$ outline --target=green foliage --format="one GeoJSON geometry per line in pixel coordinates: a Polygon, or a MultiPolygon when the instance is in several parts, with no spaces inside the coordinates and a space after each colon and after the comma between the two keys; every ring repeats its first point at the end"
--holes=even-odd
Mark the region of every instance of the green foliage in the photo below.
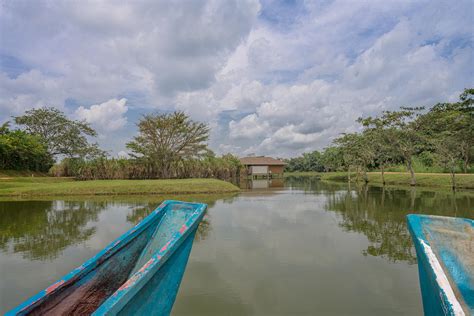
{"type": "Polygon", "coordinates": [[[27,133],[19,130],[10,131],[8,122],[0,126],[0,170],[4,170],[8,169],[15,170],[26,170],[47,172],[53,163],[51,155],[47,151],[46,147],[39,137],[27,133]]]}
{"type": "Polygon", "coordinates": [[[421,120],[424,125],[424,131],[428,138],[437,156],[439,162],[453,172],[461,162],[466,173],[473,154],[474,142],[474,102],[472,98],[474,89],[466,89],[464,93],[460,97],[460,101],[456,103],[440,103],[435,105],[421,120]]]}
{"type": "MultiPolygon", "coordinates": [[[[344,134],[334,140],[333,145],[327,148],[322,152],[314,152],[287,160],[288,164],[287,171],[294,172],[356,170],[358,175],[362,170],[366,181],[375,181],[366,175],[366,170],[381,170],[381,182],[385,183],[385,171],[394,171],[401,172],[406,170],[410,171],[410,184],[415,185],[415,172],[451,172],[452,186],[456,188],[455,173],[462,171],[466,173],[471,171],[470,163],[474,154],[474,89],[466,89],[460,96],[460,101],[453,103],[440,103],[435,105],[427,112],[422,108],[412,107],[403,107],[397,111],[386,111],[377,117],[358,118],[364,129],[362,133],[344,134]],[[316,168],[309,168],[309,158],[314,156],[318,163],[316,168]]],[[[346,177],[350,179],[349,171],[346,177]]]]}
{"type": "Polygon", "coordinates": [[[23,116],[14,117],[15,123],[24,127],[25,131],[30,134],[39,136],[47,146],[48,152],[53,156],[62,155],[68,157],[84,157],[92,155],[95,156],[104,152],[99,150],[97,144],[89,144],[87,137],[98,135],[96,131],[91,128],[89,124],[85,122],[68,119],[63,112],[53,107],[28,110],[23,116]]]}
{"type": "Polygon", "coordinates": [[[338,171],[343,170],[344,168],[343,152],[341,148],[333,146],[330,146],[325,149],[322,154],[321,161],[323,165],[324,169],[325,172],[338,171]]]}
{"type": "MultiPolygon", "coordinates": [[[[50,173],[55,176],[71,176],[81,180],[102,179],[149,179],[158,177],[155,173],[139,160],[133,159],[100,157],[92,160],[76,159],[65,159],[51,168],[50,173]]],[[[169,178],[216,178],[226,180],[237,180],[241,166],[239,159],[231,154],[228,154],[221,157],[217,157],[210,155],[200,159],[182,159],[172,163],[168,172],[169,178]]]]}
{"type": "Polygon", "coordinates": [[[172,176],[171,174],[173,165],[182,160],[187,160],[198,159],[204,156],[209,151],[206,143],[209,137],[209,129],[206,124],[193,121],[183,112],[175,112],[170,114],[150,114],[143,117],[138,124],[139,134],[131,142],[127,143],[127,148],[131,150],[131,156],[143,165],[147,170],[147,174],[151,177],[168,178],[172,176]]]}
{"type": "Polygon", "coordinates": [[[375,149],[371,140],[367,135],[355,133],[350,134],[342,134],[339,138],[335,139],[334,143],[337,144],[342,152],[343,156],[344,165],[349,169],[352,167],[357,167],[366,170],[367,167],[373,164],[375,157],[375,149]]]}
{"type": "Polygon", "coordinates": [[[311,171],[320,172],[324,171],[323,158],[321,153],[317,151],[314,151],[310,153],[305,153],[300,157],[292,158],[286,160],[287,164],[285,170],[290,172],[299,171],[311,171]]]}

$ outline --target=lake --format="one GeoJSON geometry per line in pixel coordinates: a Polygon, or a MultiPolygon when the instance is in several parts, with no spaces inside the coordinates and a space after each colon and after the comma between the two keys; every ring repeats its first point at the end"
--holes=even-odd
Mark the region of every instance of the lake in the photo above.
{"type": "Polygon", "coordinates": [[[243,184],[247,189],[238,194],[194,196],[75,197],[40,201],[0,200],[0,313],[3,313],[49,285],[85,261],[141,220],[164,199],[179,199],[209,203],[208,212],[200,226],[173,311],[173,315],[292,315],[296,314],[349,315],[422,315],[422,306],[415,252],[406,225],[405,216],[410,213],[419,213],[474,218],[474,193],[437,191],[421,188],[387,188],[358,186],[341,183],[322,182],[310,177],[297,177],[270,181],[262,180],[243,184]]]}

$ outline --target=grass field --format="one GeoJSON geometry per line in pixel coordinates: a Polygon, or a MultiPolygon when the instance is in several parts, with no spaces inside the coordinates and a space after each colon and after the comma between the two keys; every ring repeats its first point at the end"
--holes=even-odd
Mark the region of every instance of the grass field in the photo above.
{"type": "MultiPolygon", "coordinates": [[[[451,179],[449,174],[443,173],[418,173],[414,176],[416,177],[417,186],[426,187],[432,187],[451,188],[451,179]]],[[[347,181],[347,172],[330,172],[326,173],[310,172],[297,172],[291,173],[285,173],[285,177],[294,176],[314,176],[318,177],[322,180],[335,181],[347,181]]],[[[386,172],[385,177],[386,185],[406,186],[410,186],[410,177],[409,173],[401,172],[386,172]]],[[[457,174],[456,177],[457,188],[464,189],[474,189],[474,174],[457,174]]],[[[368,174],[369,184],[373,184],[382,185],[381,172],[369,172],[368,174]]],[[[355,181],[355,173],[351,175],[352,181],[355,181]]]]}
{"type": "Polygon", "coordinates": [[[43,196],[88,195],[136,195],[140,194],[144,195],[157,194],[196,194],[238,192],[239,188],[228,182],[215,179],[183,179],[161,180],[105,180],[77,181],[71,178],[39,177],[9,177],[4,174],[0,174],[0,196],[43,196]]]}

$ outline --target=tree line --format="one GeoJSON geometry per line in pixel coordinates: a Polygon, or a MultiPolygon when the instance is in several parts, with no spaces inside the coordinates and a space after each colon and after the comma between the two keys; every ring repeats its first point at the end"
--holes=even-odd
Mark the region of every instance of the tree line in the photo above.
{"type": "Polygon", "coordinates": [[[457,102],[448,102],[436,104],[427,110],[422,107],[403,107],[396,111],[384,111],[380,116],[360,118],[356,121],[361,124],[362,132],[346,133],[336,138],[330,146],[321,151],[315,151],[287,160],[286,171],[314,171],[318,172],[341,171],[346,171],[350,182],[352,173],[368,182],[367,171],[374,170],[380,170],[383,184],[385,184],[385,172],[387,168],[403,164],[411,177],[411,185],[416,185],[415,168],[420,165],[433,168],[438,167],[442,171],[451,173],[452,187],[456,186],[455,173],[460,172],[466,173],[471,172],[470,164],[474,156],[474,89],[465,89],[457,102]]]}
{"type": "MultiPolygon", "coordinates": [[[[229,154],[218,157],[208,148],[209,128],[206,124],[194,121],[183,112],[144,115],[137,124],[138,134],[126,144],[130,158],[113,158],[92,140],[98,135],[88,123],[71,119],[58,109],[49,107],[29,110],[20,116],[12,117],[17,128],[12,129],[9,121],[0,126],[0,170],[12,169],[17,170],[48,171],[57,176],[71,176],[81,179],[135,179],[212,177],[224,179],[238,179],[241,167],[238,157],[229,154]]],[[[350,182],[352,173],[368,182],[367,171],[380,169],[383,182],[385,171],[396,166],[404,165],[411,175],[411,184],[416,185],[415,171],[419,171],[419,165],[430,168],[437,166],[443,171],[450,172],[454,188],[456,172],[471,172],[470,163],[474,154],[474,89],[466,89],[460,96],[459,101],[451,103],[438,103],[429,109],[404,107],[396,111],[385,111],[380,116],[360,118],[356,121],[361,124],[361,132],[342,134],[333,141],[332,145],[321,151],[315,151],[287,160],[286,171],[315,171],[319,172],[346,171],[350,182]]]]}
{"type": "Polygon", "coordinates": [[[65,114],[56,108],[49,107],[29,110],[13,119],[18,128],[11,131],[9,121],[0,127],[0,169],[26,170],[48,172],[56,176],[72,176],[82,180],[95,179],[137,179],[211,177],[223,179],[237,179],[241,165],[238,158],[229,154],[218,157],[208,148],[209,129],[206,124],[194,121],[181,111],[167,114],[149,114],[142,117],[138,124],[138,134],[126,144],[131,158],[113,158],[91,141],[98,134],[86,121],[78,121],[67,118],[65,114]]]}

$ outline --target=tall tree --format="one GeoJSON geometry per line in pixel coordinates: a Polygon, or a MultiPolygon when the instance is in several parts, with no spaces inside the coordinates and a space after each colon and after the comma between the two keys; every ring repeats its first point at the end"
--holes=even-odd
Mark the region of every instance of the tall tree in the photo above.
{"type": "Polygon", "coordinates": [[[96,131],[90,127],[90,125],[84,121],[79,121],[68,119],[64,113],[53,107],[47,108],[39,108],[26,111],[24,115],[15,117],[14,118],[15,123],[23,127],[25,131],[31,134],[37,135],[42,138],[46,145],[50,154],[54,156],[63,155],[67,157],[82,157],[88,153],[90,148],[93,151],[98,148],[96,144],[90,145],[87,138],[89,136],[97,136],[96,131]]]}
{"type": "Polygon", "coordinates": [[[372,118],[370,117],[365,120],[368,122],[374,122],[379,130],[383,130],[384,137],[391,145],[393,150],[393,154],[402,158],[410,174],[411,179],[409,183],[413,186],[416,185],[416,181],[413,163],[413,159],[414,155],[422,151],[422,150],[426,144],[426,140],[423,136],[422,131],[422,125],[418,119],[423,108],[413,108],[403,107],[398,111],[385,111],[380,117],[372,118]]]}
{"type": "Polygon", "coordinates": [[[127,148],[132,151],[131,156],[146,163],[150,174],[161,177],[167,178],[171,176],[171,169],[172,165],[180,160],[184,159],[201,158],[208,150],[206,143],[209,137],[209,129],[207,125],[203,123],[193,121],[184,112],[175,112],[170,114],[152,114],[146,115],[138,122],[139,134],[131,142],[127,143],[127,148]]]}
{"type": "Polygon", "coordinates": [[[369,139],[365,137],[361,134],[355,133],[351,133],[349,134],[344,134],[338,138],[334,141],[341,149],[343,153],[343,158],[347,167],[350,181],[350,171],[351,167],[357,168],[357,178],[361,170],[363,173],[364,181],[368,183],[367,168],[373,163],[374,157],[374,149],[369,139]]]}
{"type": "Polygon", "coordinates": [[[472,99],[468,99],[468,89],[460,97],[460,102],[452,103],[439,103],[432,107],[428,113],[419,117],[424,133],[432,146],[439,162],[442,166],[447,168],[451,174],[452,184],[454,190],[456,186],[455,175],[457,167],[462,163],[464,172],[467,172],[469,161],[474,144],[474,116],[472,99]]]}
{"type": "Polygon", "coordinates": [[[465,89],[463,93],[460,95],[459,110],[465,115],[463,115],[467,123],[462,131],[460,131],[459,136],[462,140],[461,145],[463,164],[463,170],[466,174],[468,172],[469,164],[472,159],[474,155],[474,87],[469,89],[465,89]]]}
{"type": "Polygon", "coordinates": [[[396,149],[390,141],[390,130],[384,129],[384,121],[379,118],[367,117],[369,118],[359,118],[358,122],[362,124],[365,129],[362,135],[373,149],[373,157],[375,165],[379,167],[381,171],[382,182],[385,186],[385,168],[388,164],[396,162],[400,160],[399,156],[396,152],[396,149]]]}
{"type": "Polygon", "coordinates": [[[342,150],[338,147],[334,146],[330,146],[330,147],[325,148],[323,152],[321,157],[321,161],[323,165],[324,170],[323,171],[327,172],[336,171],[343,168],[344,167],[343,154],[342,150]]]}

